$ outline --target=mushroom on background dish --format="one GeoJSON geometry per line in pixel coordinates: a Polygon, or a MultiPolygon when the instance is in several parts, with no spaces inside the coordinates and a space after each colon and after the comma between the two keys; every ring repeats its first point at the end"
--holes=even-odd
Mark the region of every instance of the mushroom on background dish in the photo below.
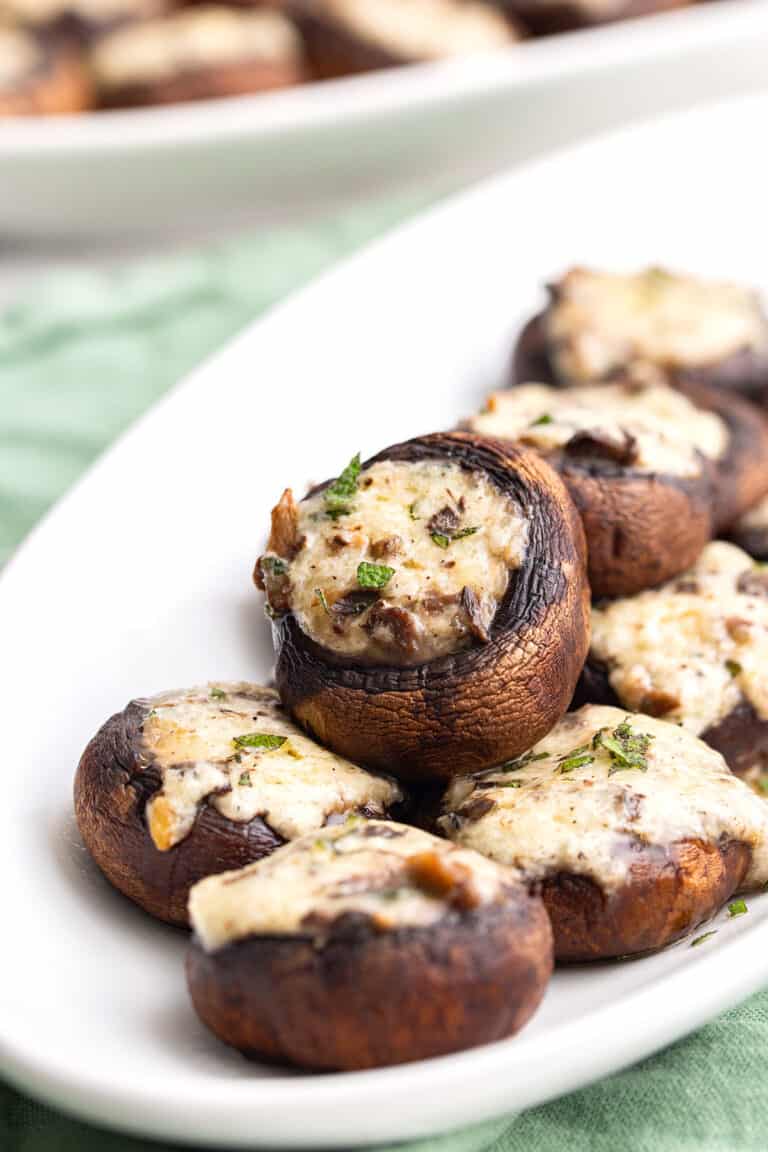
{"type": "Polygon", "coordinates": [[[656,590],[598,605],[593,608],[591,650],[577,693],[577,700],[609,703],[658,716],[681,725],[721,752],[733,771],[759,784],[768,765],[768,571],[755,564],[747,554],[731,544],[718,541],[707,546],[694,566],[682,576],[656,590]]]}
{"type": "Polygon", "coordinates": [[[545,35],[627,19],[631,19],[685,6],[693,0],[498,0],[502,9],[520,20],[536,35],[545,35]]]}
{"type": "Polygon", "coordinates": [[[587,540],[590,585],[595,596],[628,595],[660,583],[690,566],[713,534],[714,463],[727,453],[729,434],[726,424],[715,414],[696,408],[684,395],[665,386],[621,383],[570,388],[528,383],[490,396],[485,409],[466,424],[475,433],[519,442],[540,452],[561,474],[581,516],[587,540]]]}
{"type": "Polygon", "coordinates": [[[384,817],[403,797],[394,781],[371,774],[319,747],[292,724],[280,707],[276,692],[255,685],[239,683],[214,685],[135,701],[110,719],[89,744],[80,762],[75,783],[75,810],[80,831],[89,852],[111,883],[152,915],[172,923],[186,924],[189,887],[207,875],[250,864],[292,839],[344,818],[349,812],[384,817]]]}
{"type": "Polygon", "coordinates": [[[518,869],[543,899],[553,926],[556,959],[568,961],[596,960],[655,950],[683,936],[717,912],[734,892],[762,889],[768,879],[768,806],[728,769],[720,755],[683,728],[643,715],[631,715],[613,707],[587,706],[569,715],[523,757],[481,774],[452,781],[445,795],[439,828],[455,842],[518,869]]]}
{"type": "Polygon", "coordinates": [[[754,559],[761,562],[768,562],[768,496],[751,509],[731,527],[729,535],[731,540],[750,555],[754,559]]]}
{"type": "Polygon", "coordinates": [[[210,5],[185,9],[162,18],[133,23],[100,38],[94,46],[91,61],[100,103],[105,106],[162,104],[235,95],[285,87],[299,83],[303,77],[302,45],[293,24],[278,11],[210,5]]]}
{"type": "Polygon", "coordinates": [[[549,287],[550,301],[523,329],[515,353],[512,371],[514,383],[537,380],[562,384],[588,384],[622,377],[675,384],[697,383],[742,393],[746,398],[765,403],[768,390],[768,322],[759,295],[750,288],[727,282],[703,280],[654,268],[626,275],[575,267],[549,287]]]}
{"type": "Polygon", "coordinates": [[[50,41],[68,43],[73,46],[86,44],[94,37],[129,21],[157,17],[167,12],[173,5],[167,0],[0,0],[0,21],[5,19],[44,36],[50,41]]]}
{"type": "Polygon", "coordinates": [[[86,109],[92,105],[92,91],[87,72],[77,58],[65,48],[43,41],[40,37],[19,28],[5,27],[0,22],[0,116],[55,115],[75,113],[86,109]]]}
{"type": "Polygon", "coordinates": [[[291,7],[303,36],[312,73],[322,78],[329,78],[399,65],[491,51],[508,46],[519,38],[519,30],[490,3],[479,0],[292,0],[291,7]]]}
{"type": "Polygon", "coordinates": [[[392,823],[356,820],[298,840],[249,868],[207,879],[191,890],[190,919],[195,932],[187,963],[188,983],[195,1008],[204,1023],[223,1041],[251,1056],[318,1069],[362,1069],[432,1057],[508,1037],[519,1030],[539,1005],[552,969],[552,933],[541,900],[530,896],[513,872],[420,830],[392,823]]]}
{"type": "Polygon", "coordinates": [[[387,449],[361,466],[356,457],[338,478],[319,487],[297,504],[288,489],[273,512],[268,550],[256,563],[255,580],[265,591],[278,655],[276,677],[283,704],[300,723],[338,753],[405,778],[438,778],[481,768],[529,748],[565,711],[588,648],[588,603],[583,534],[578,515],[558,475],[530,450],[456,432],[422,437],[387,449]]]}

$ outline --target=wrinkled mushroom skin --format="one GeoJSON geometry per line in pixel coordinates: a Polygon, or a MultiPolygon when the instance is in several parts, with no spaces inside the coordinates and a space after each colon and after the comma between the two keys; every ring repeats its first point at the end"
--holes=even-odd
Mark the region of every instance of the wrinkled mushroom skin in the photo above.
{"type": "Polygon", "coordinates": [[[533,1014],[543,995],[552,970],[551,928],[541,902],[521,894],[500,905],[447,916],[433,927],[380,933],[374,930],[365,916],[340,917],[322,948],[306,937],[251,937],[210,954],[194,939],[187,960],[188,985],[197,1014],[220,1039],[251,1057],[322,1070],[349,1070],[371,1068],[438,1056],[502,1039],[516,1033],[533,1014]]]}
{"type": "Polygon", "coordinates": [[[347,662],[311,641],[290,614],[272,622],[277,654],[276,681],[284,706],[315,738],[339,754],[372,768],[386,769],[405,779],[436,779],[479,770],[525,751],[551,728],[566,710],[588,650],[589,613],[583,530],[577,513],[558,475],[533,452],[458,432],[425,436],[388,449],[363,466],[385,459],[398,461],[447,460],[482,472],[525,511],[531,528],[523,566],[510,574],[509,586],[491,626],[489,642],[416,667],[360,667],[347,662]]]}
{"type": "Polygon", "coordinates": [[[65,49],[59,50],[51,46],[41,58],[40,65],[31,71],[13,88],[0,88],[0,116],[55,115],[66,115],[88,110],[93,104],[92,86],[86,70],[74,54],[65,49]]]}
{"type": "Polygon", "coordinates": [[[212,873],[240,868],[274,851],[284,840],[258,817],[247,823],[230,821],[205,801],[200,807],[193,830],[169,851],[158,851],[146,826],[144,813],[147,801],[160,788],[160,776],[140,762],[136,752],[142,724],[150,709],[135,701],[122,712],[112,717],[89,743],[80,762],[75,781],[75,810],[79,829],[87,849],[105,876],[116,888],[156,918],[177,925],[187,925],[187,900],[190,886],[212,873]]]}
{"type": "MultiPolygon", "coordinates": [[[[749,702],[743,700],[727,717],[700,733],[700,738],[723,756],[732,772],[743,777],[756,776],[768,767],[768,724],[759,717],[749,702]]],[[[607,668],[599,662],[591,658],[586,662],[577,686],[571,708],[575,710],[588,703],[623,707],[622,703],[610,684],[607,668]]]]}
{"type": "Polygon", "coordinates": [[[602,14],[598,11],[590,11],[588,6],[579,2],[570,3],[566,0],[559,3],[540,3],[535,0],[501,0],[502,9],[518,18],[536,35],[548,35],[620,20],[633,19],[686,6],[692,0],[626,0],[617,4],[614,11],[602,14]]]}
{"type": "Polygon", "coordinates": [[[590,877],[562,873],[548,878],[542,884],[541,893],[553,927],[556,960],[567,963],[619,957],[657,950],[679,939],[713,916],[739,887],[749,867],[751,848],[734,840],[720,845],[690,839],[677,842],[665,850],[651,845],[641,845],[633,861],[628,882],[608,894],[590,877]]]}

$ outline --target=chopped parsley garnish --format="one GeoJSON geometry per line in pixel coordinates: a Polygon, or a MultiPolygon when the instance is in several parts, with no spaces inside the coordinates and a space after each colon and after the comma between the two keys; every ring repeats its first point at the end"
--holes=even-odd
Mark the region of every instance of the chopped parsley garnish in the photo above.
{"type": "Polygon", "coordinates": [[[734,678],[741,674],[742,670],[742,666],[739,662],[729,659],[725,661],[725,666],[732,678],[734,678]]]}
{"type": "Polygon", "coordinates": [[[757,787],[763,794],[768,794],[768,774],[763,773],[756,781],[757,787]]]}
{"type": "Polygon", "coordinates": [[[239,776],[238,783],[239,786],[251,786],[252,782],[251,781],[250,773],[246,771],[239,776]]]}
{"type": "Polygon", "coordinates": [[[361,562],[357,569],[357,579],[360,587],[368,589],[380,589],[385,587],[394,574],[395,570],[389,566],[376,564],[368,562],[361,562]]]}
{"type": "Polygon", "coordinates": [[[651,735],[633,733],[629,716],[610,733],[607,729],[601,729],[593,736],[592,747],[595,752],[601,748],[608,752],[611,760],[610,775],[620,771],[631,770],[647,771],[647,753],[653,739],[651,735]]]}
{"type": "Polygon", "coordinates": [[[505,773],[518,771],[531,763],[542,760],[547,759],[550,753],[545,752],[541,752],[535,753],[531,750],[520,757],[506,762],[491,771],[496,772],[501,772],[505,773]]]}
{"type": "Polygon", "coordinates": [[[210,690],[210,698],[220,700],[226,698],[227,694],[225,691],[218,687],[213,686],[210,690]]]}
{"type": "Polygon", "coordinates": [[[739,899],[732,902],[728,905],[728,915],[730,919],[747,913],[748,909],[746,903],[743,899],[739,899]]]}
{"type": "Polygon", "coordinates": [[[544,413],[531,423],[530,427],[534,427],[546,425],[553,423],[553,419],[552,415],[548,413],[544,413]]]}
{"type": "Polygon", "coordinates": [[[566,774],[586,765],[593,763],[595,757],[590,753],[588,745],[585,745],[572,751],[559,759],[557,771],[561,774],[566,774]]]}
{"type": "Polygon", "coordinates": [[[271,555],[266,555],[261,558],[260,564],[262,569],[267,571],[271,575],[275,576],[284,575],[288,570],[288,565],[285,560],[277,556],[271,555]]]}
{"type": "Polygon", "coordinates": [[[416,515],[416,510],[418,501],[413,501],[408,507],[408,512],[411,520],[417,521],[421,518],[416,515]]]}
{"type": "Polygon", "coordinates": [[[511,780],[499,781],[495,784],[496,787],[511,788],[517,789],[522,787],[522,781],[515,779],[509,779],[511,780]]]}
{"type": "Polygon", "coordinates": [[[330,608],[325,594],[323,590],[317,587],[314,591],[323,609],[327,615],[330,615],[330,608]]]}
{"type": "Polygon", "coordinates": [[[358,480],[361,470],[360,454],[357,453],[338,477],[324,491],[325,512],[333,520],[352,511],[351,503],[357,492],[358,480]]]}
{"type": "Polygon", "coordinates": [[[695,947],[700,945],[718,933],[716,929],[705,933],[697,937],[691,941],[690,947],[695,947]]]}
{"type": "Polygon", "coordinates": [[[431,534],[432,541],[440,548],[447,549],[452,542],[473,535],[479,531],[479,526],[473,526],[457,530],[450,535],[435,532],[431,534]]]}
{"type": "Polygon", "coordinates": [[[254,732],[235,737],[233,742],[237,748],[247,748],[262,749],[267,751],[279,749],[285,744],[288,738],[284,736],[254,732]]]}

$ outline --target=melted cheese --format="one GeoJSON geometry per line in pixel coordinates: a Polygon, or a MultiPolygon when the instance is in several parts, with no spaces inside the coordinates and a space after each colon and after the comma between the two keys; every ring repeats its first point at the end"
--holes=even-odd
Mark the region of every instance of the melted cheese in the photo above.
{"type": "Polygon", "coordinates": [[[484,411],[472,419],[471,428],[482,435],[517,440],[547,454],[562,450],[575,434],[585,432],[597,434],[619,445],[625,442],[625,434],[633,437],[635,458],[630,467],[637,471],[685,477],[701,473],[700,455],[716,460],[726,452],[729,437],[726,425],[719,417],[696,407],[682,394],[666,386],[638,386],[619,384],[561,388],[533,383],[492,394],[484,411]]]}
{"type": "Polygon", "coordinates": [[[509,571],[523,563],[529,525],[513,502],[481,473],[467,471],[456,464],[426,461],[412,463],[383,461],[362,472],[349,514],[329,519],[322,492],[299,504],[299,534],[305,543],[290,565],[291,607],[302,629],[316,642],[343,654],[379,662],[421,663],[466,647],[473,641],[466,614],[460,605],[464,588],[474,591],[485,627],[489,626],[508,585],[509,571]],[[371,607],[357,615],[340,615],[333,608],[342,597],[359,590],[358,566],[362,561],[392,567],[393,574],[379,594],[381,607],[404,611],[411,648],[406,651],[386,625],[372,629],[371,607]],[[447,507],[455,511],[459,528],[473,531],[441,547],[434,539],[434,516],[447,507]],[[394,541],[391,550],[380,556],[379,544],[394,541]]]}
{"type": "Polygon", "coordinates": [[[702,281],[652,268],[636,275],[618,275],[577,268],[570,271],[556,286],[554,299],[546,314],[547,338],[559,377],[576,383],[594,381],[622,370],[636,370],[646,378],[662,378],[665,369],[706,367],[744,349],[768,350],[768,329],[758,295],[732,283],[702,281]]]}
{"type": "Polygon", "coordinates": [[[664,713],[665,718],[681,723],[689,732],[700,734],[726,717],[745,697],[762,719],[768,719],[768,585],[764,596],[738,590],[739,578],[756,569],[751,557],[731,544],[716,542],[706,546],[694,568],[660,588],[593,608],[591,656],[608,667],[610,684],[625,707],[647,711],[654,694],[663,693],[672,705],[664,713]]]}
{"type": "Polygon", "coordinates": [[[488,51],[507,46],[515,38],[507,21],[489,5],[468,0],[323,0],[321,7],[328,16],[352,31],[355,35],[380,47],[395,56],[408,60],[433,59],[488,51]]]}
{"type": "Polygon", "coordinates": [[[121,87],[162,81],[183,73],[211,67],[222,67],[254,59],[270,63],[299,62],[300,45],[297,33],[290,22],[278,13],[269,11],[252,11],[212,6],[182,10],[166,18],[122,27],[102,39],[94,50],[92,62],[98,82],[104,87],[121,87]]]}
{"type": "Polygon", "coordinates": [[[0,88],[13,89],[26,80],[41,63],[41,53],[33,38],[18,30],[0,27],[0,88]]]}
{"type": "Polygon", "coordinates": [[[394,782],[371,774],[317,745],[299,730],[281,710],[276,692],[246,684],[221,685],[158,696],[149,701],[150,711],[144,723],[139,754],[143,763],[154,766],[161,774],[161,787],[146,805],[146,820],[156,848],[168,851],[191,831],[201,804],[206,800],[232,822],[247,822],[258,816],[284,839],[292,839],[323,826],[329,816],[363,808],[382,814],[402,796],[394,782]],[[246,747],[236,741],[253,733],[286,738],[279,748],[246,747]]]}
{"type": "Polygon", "coordinates": [[[454,903],[457,887],[463,891],[462,907],[474,907],[501,901],[518,882],[516,876],[472,852],[464,851],[423,831],[400,824],[352,819],[343,825],[325,828],[315,835],[295,841],[245,869],[209,877],[192,888],[189,907],[191,925],[207,951],[214,951],[233,941],[255,935],[309,935],[320,945],[334,921],[350,912],[370,918],[378,931],[430,926],[444,917],[454,903]]]}
{"type": "Polygon", "coordinates": [[[715,844],[722,839],[742,842],[752,847],[752,862],[743,888],[761,888],[768,879],[768,806],[728,770],[721,756],[684,729],[646,716],[630,716],[631,732],[652,736],[646,755],[647,770],[629,769],[611,772],[612,762],[606,749],[592,749],[593,738],[599,730],[615,731],[626,715],[616,708],[589,706],[567,716],[532,750],[536,758],[514,771],[492,770],[477,777],[454,780],[446,794],[440,826],[454,841],[521,870],[528,879],[540,879],[562,872],[590,876],[609,893],[628,881],[638,843],[665,848],[688,837],[715,844]],[[563,759],[585,748],[582,765],[562,770],[563,759]]]}

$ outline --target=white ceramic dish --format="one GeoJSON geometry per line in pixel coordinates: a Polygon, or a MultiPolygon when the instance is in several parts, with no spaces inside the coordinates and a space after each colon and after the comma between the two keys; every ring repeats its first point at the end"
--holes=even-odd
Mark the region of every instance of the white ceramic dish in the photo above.
{"type": "Polygon", "coordinates": [[[168,1138],[242,1146],[347,1146],[393,1140],[444,1130],[534,1104],[623,1066],[699,1025],[768,981],[768,895],[749,899],[749,915],[730,922],[720,915],[717,935],[695,951],[685,942],[646,960],[558,972],[532,1025],[514,1040],[440,1060],[370,1073],[312,1076],[253,1066],[215,1042],[198,1023],[187,1001],[183,975],[184,936],[148,920],[109,888],[83,853],[71,815],[71,779],[80,751],[94,729],[132,696],[212,678],[265,678],[272,666],[269,639],[249,577],[271,503],[286,481],[298,486],[332,473],[359,447],[364,453],[410,434],[448,425],[468,411],[501,375],[515,327],[538,302],[538,285],[569,261],[630,265],[651,260],[768,283],[763,238],[768,171],[753,144],[768,116],[768,97],[697,113],[591,144],[482,187],[378,244],[271,314],[201,369],[129,433],[39,527],[0,578],[4,787],[0,816],[0,873],[3,877],[4,930],[0,961],[0,1069],[23,1089],[96,1121],[168,1138]]]}
{"type": "Polygon", "coordinates": [[[401,69],[279,93],[166,108],[37,121],[0,122],[0,237],[74,234],[112,237],[148,232],[185,234],[231,226],[233,222],[286,220],[369,194],[411,190],[437,194],[578,137],[702,100],[734,95],[763,86],[768,45],[768,8],[762,0],[725,0],[637,21],[535,41],[495,56],[401,69]]]}

